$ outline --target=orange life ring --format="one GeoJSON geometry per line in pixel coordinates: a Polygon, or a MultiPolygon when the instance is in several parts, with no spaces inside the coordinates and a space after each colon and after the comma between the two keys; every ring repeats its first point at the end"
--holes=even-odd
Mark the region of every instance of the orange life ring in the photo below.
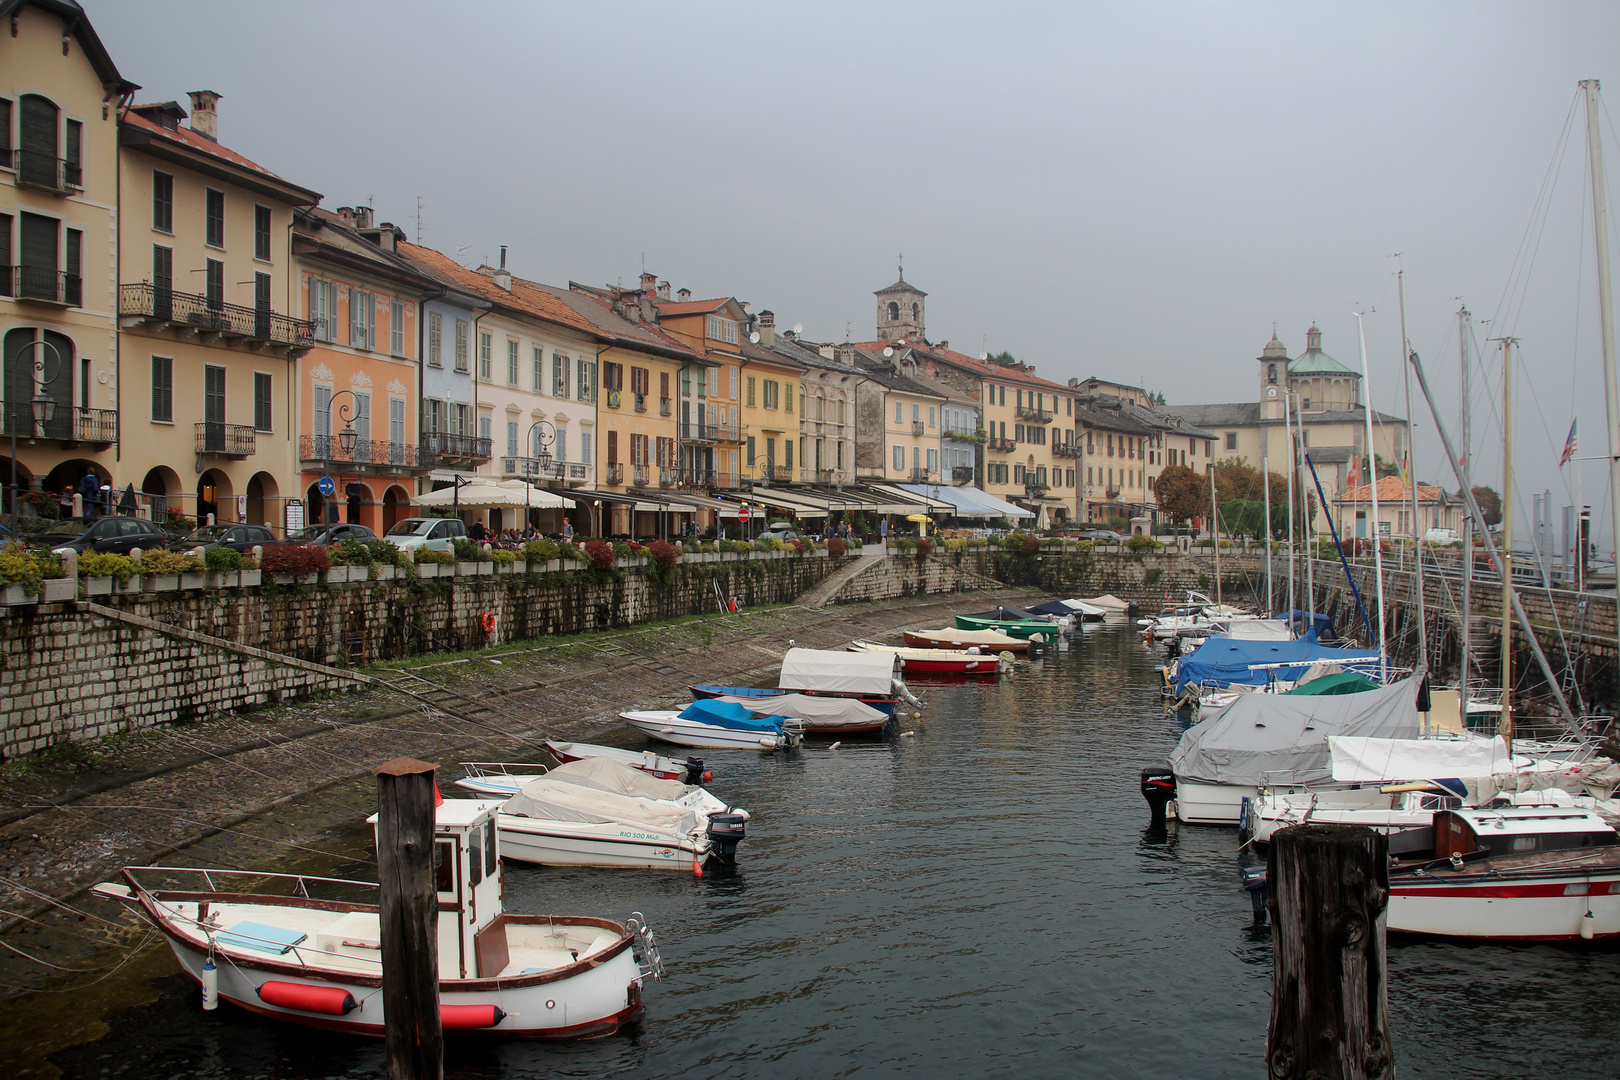
{"type": "Polygon", "coordinates": [[[496,616],[492,611],[487,611],[482,614],[481,623],[483,631],[487,634],[493,634],[496,624],[496,616]]]}

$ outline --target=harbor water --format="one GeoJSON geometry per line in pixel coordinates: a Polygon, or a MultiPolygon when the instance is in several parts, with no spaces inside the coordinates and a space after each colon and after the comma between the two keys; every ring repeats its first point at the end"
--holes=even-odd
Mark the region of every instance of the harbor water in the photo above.
{"type": "MultiPolygon", "coordinates": [[[[1184,826],[1154,836],[1136,783],[1140,767],[1161,762],[1182,728],[1160,705],[1154,668],[1165,657],[1124,628],[1086,627],[1071,647],[996,682],[924,684],[925,718],[901,725],[914,736],[773,755],[706,752],[714,793],[755,814],[736,866],[691,874],[505,867],[508,910],[622,917],[645,911],[662,947],[667,977],[647,988],[645,1020],[612,1038],[571,1045],[450,1039],[446,1075],[477,1078],[620,1077],[1244,1077],[1263,1076],[1271,974],[1270,931],[1255,926],[1237,872],[1246,861],[1234,831],[1184,826]]],[[[1402,1077],[1610,1076],[1620,1055],[1620,952],[1396,942],[1390,948],[1391,1020],[1402,1077]]],[[[270,1024],[228,1006],[207,1015],[165,951],[151,951],[140,1003],[96,1002],[110,1028],[105,1038],[57,1051],[50,1060],[70,1079],[375,1077],[384,1063],[380,1043],[270,1024]]],[[[365,805],[355,805],[354,845],[363,844],[365,805]]],[[[615,741],[642,746],[632,732],[615,741]]]]}

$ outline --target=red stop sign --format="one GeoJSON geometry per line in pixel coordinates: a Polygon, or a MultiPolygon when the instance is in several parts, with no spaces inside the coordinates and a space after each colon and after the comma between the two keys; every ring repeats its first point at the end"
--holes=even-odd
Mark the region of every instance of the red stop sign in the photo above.
{"type": "Polygon", "coordinates": [[[739,508],[737,516],[739,521],[745,523],[749,521],[751,516],[751,512],[749,507],[745,505],[739,508]]]}

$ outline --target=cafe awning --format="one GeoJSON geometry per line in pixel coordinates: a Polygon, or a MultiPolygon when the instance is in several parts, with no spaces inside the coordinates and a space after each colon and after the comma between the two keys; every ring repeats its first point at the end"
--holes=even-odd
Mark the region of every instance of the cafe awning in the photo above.
{"type": "Polygon", "coordinates": [[[988,518],[1003,517],[1017,519],[1027,519],[1036,516],[1033,512],[998,498],[977,488],[958,486],[944,486],[900,484],[896,486],[909,491],[915,488],[924,488],[929,495],[936,495],[952,504],[955,516],[967,518],[988,518]]]}

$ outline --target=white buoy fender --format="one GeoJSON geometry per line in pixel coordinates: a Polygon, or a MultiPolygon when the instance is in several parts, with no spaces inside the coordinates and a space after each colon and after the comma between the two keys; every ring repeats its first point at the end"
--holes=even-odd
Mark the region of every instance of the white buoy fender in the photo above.
{"type": "Polygon", "coordinates": [[[218,977],[216,967],[211,957],[206,960],[201,972],[202,1007],[204,1011],[212,1011],[218,1008],[218,977]]]}
{"type": "Polygon", "coordinates": [[[1579,930],[1580,936],[1583,940],[1592,940],[1595,936],[1595,919],[1591,911],[1587,910],[1581,921],[1579,930]]]}

